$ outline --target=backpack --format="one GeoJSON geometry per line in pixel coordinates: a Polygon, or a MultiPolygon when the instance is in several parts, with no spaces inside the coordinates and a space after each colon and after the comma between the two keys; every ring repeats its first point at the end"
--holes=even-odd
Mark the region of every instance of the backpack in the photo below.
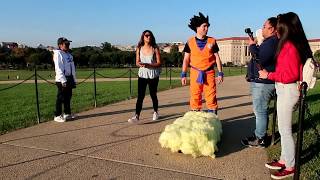
{"type": "Polygon", "coordinates": [[[303,67],[303,79],[302,81],[307,83],[308,87],[307,86],[307,90],[314,88],[315,84],[317,80],[316,76],[316,72],[317,62],[312,58],[308,58],[306,62],[303,67]]]}

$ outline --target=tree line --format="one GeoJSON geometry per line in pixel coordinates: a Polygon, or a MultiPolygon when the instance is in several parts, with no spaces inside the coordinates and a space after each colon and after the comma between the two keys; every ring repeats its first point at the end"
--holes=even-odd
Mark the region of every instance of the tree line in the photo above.
{"type": "MultiPolygon", "coordinates": [[[[73,55],[76,66],[85,68],[90,67],[124,67],[135,66],[135,51],[122,51],[107,42],[103,42],[100,47],[87,46],[81,47],[72,48],[71,50],[73,55]]],[[[0,69],[5,69],[9,68],[18,69],[32,69],[34,65],[42,69],[48,69],[53,68],[53,52],[46,49],[40,48],[34,48],[30,47],[20,48],[17,47],[12,49],[4,47],[0,47],[0,69]]],[[[161,57],[164,66],[181,66],[182,62],[182,53],[178,51],[178,46],[173,45],[171,49],[170,53],[161,52],[161,57]]]]}

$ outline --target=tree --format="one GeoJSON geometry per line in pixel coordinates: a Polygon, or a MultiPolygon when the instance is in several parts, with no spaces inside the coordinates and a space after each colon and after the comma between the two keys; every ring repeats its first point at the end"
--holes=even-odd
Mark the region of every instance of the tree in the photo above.
{"type": "Polygon", "coordinates": [[[107,42],[103,42],[105,43],[101,43],[101,48],[103,52],[110,52],[121,51],[119,49],[111,45],[111,43],[107,42]]]}
{"type": "Polygon", "coordinates": [[[320,49],[318,50],[314,53],[314,57],[316,61],[320,61],[320,49]]]}
{"type": "Polygon", "coordinates": [[[103,43],[101,43],[101,47],[104,52],[111,52],[112,51],[112,47],[111,43],[105,42],[103,43]]]}
{"type": "Polygon", "coordinates": [[[0,47],[0,65],[3,64],[4,65],[8,65],[8,53],[9,55],[8,49],[4,47],[0,47]]]}
{"type": "Polygon", "coordinates": [[[101,54],[97,53],[96,54],[92,54],[89,59],[89,66],[91,67],[95,67],[99,64],[102,64],[100,63],[102,58],[101,54]]]}
{"type": "Polygon", "coordinates": [[[27,61],[29,64],[38,65],[41,61],[41,55],[38,53],[32,53],[27,59],[27,61]]]}
{"type": "Polygon", "coordinates": [[[171,46],[170,53],[174,53],[179,52],[179,47],[178,46],[174,44],[174,45],[171,46]]]}

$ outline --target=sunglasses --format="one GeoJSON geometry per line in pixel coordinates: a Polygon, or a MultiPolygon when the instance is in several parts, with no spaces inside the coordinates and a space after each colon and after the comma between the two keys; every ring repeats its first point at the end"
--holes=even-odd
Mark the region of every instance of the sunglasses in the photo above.
{"type": "Polygon", "coordinates": [[[148,34],[143,35],[146,37],[150,37],[152,35],[148,34]]]}

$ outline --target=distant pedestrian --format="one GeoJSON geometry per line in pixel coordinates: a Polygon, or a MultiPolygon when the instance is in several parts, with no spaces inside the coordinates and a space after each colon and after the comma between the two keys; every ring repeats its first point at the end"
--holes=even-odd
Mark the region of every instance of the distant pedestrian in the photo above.
{"type": "Polygon", "coordinates": [[[71,105],[72,89],[75,88],[76,82],[76,78],[75,67],[72,54],[70,54],[69,50],[70,43],[71,41],[63,37],[58,39],[58,50],[54,50],[53,58],[55,66],[55,80],[58,91],[57,93],[56,106],[54,121],[59,122],[65,122],[66,120],[74,118],[74,115],[71,114],[71,105]],[[64,106],[64,115],[62,112],[62,103],[64,106]]]}
{"type": "Polygon", "coordinates": [[[158,89],[159,78],[161,71],[161,64],[160,51],[156,43],[155,38],[153,34],[150,30],[145,30],[142,34],[136,50],[136,64],[139,68],[138,77],[138,96],[136,104],[136,111],[134,116],[127,121],[133,123],[138,122],[139,120],[144,98],[147,85],[149,86],[149,92],[152,99],[153,105],[154,110],[152,120],[158,120],[159,117],[158,108],[157,87],[158,89]]]}
{"type": "Polygon", "coordinates": [[[295,147],[292,132],[292,116],[294,107],[299,98],[299,81],[302,81],[302,69],[307,59],[312,57],[312,53],[300,20],[297,14],[291,12],[278,15],[277,34],[279,39],[279,43],[276,55],[276,63],[275,72],[270,72],[265,69],[259,71],[260,76],[259,77],[263,79],[268,79],[276,82],[275,85],[277,96],[277,105],[278,125],[281,142],[281,155],[279,160],[264,164],[269,169],[279,170],[271,175],[271,178],[276,179],[282,179],[288,177],[293,176],[295,172],[294,165],[295,167],[295,147]]]}

